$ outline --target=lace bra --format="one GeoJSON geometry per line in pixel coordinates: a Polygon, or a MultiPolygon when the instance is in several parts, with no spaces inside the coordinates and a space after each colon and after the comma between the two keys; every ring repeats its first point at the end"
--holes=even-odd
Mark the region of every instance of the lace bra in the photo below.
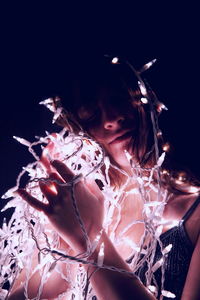
{"type": "MultiPolygon", "coordinates": [[[[164,247],[169,246],[167,245],[172,244],[172,250],[168,253],[164,263],[165,275],[164,285],[164,289],[176,295],[176,300],[181,299],[181,296],[185,282],[189,267],[194,248],[194,247],[185,229],[185,223],[194,211],[200,202],[200,198],[199,196],[186,213],[178,225],[161,234],[160,239],[164,247]]],[[[146,262],[137,270],[136,274],[141,280],[144,284],[146,283],[145,274],[147,267],[146,262]]],[[[157,244],[154,262],[155,263],[160,260],[162,256],[160,247],[158,243],[157,244]]],[[[159,268],[154,274],[159,287],[161,287],[161,268],[159,268]]],[[[158,298],[159,299],[161,292],[159,289],[158,298]]],[[[163,297],[163,300],[171,299],[169,298],[163,297]]]]}

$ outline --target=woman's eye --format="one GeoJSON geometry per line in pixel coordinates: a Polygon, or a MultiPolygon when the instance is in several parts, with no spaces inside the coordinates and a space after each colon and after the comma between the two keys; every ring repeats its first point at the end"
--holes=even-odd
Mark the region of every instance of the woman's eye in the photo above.
{"type": "Polygon", "coordinates": [[[98,109],[92,110],[93,109],[89,109],[81,108],[78,113],[78,115],[81,121],[85,123],[86,122],[90,122],[94,120],[98,117],[99,112],[98,109]]]}
{"type": "Polygon", "coordinates": [[[93,112],[92,114],[88,115],[88,117],[84,119],[84,122],[88,123],[89,122],[96,121],[97,120],[99,115],[98,111],[93,112]]]}

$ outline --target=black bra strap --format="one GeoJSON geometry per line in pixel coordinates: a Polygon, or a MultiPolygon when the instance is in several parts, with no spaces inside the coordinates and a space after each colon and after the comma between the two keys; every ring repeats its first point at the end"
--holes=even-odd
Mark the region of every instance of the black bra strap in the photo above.
{"type": "Polygon", "coordinates": [[[199,204],[200,202],[200,198],[199,196],[191,206],[187,212],[185,214],[182,219],[182,221],[184,221],[185,222],[190,216],[199,204]]]}

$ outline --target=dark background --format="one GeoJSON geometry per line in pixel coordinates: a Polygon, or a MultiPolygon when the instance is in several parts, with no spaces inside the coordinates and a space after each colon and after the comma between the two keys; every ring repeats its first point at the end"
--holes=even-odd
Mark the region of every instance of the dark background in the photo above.
{"type": "Polygon", "coordinates": [[[35,140],[34,135],[44,135],[45,130],[51,131],[55,130],[51,125],[51,114],[42,106],[37,104],[49,96],[59,94],[70,81],[70,74],[81,60],[90,61],[106,54],[121,55],[127,57],[135,66],[141,66],[154,58],[158,60],[151,71],[147,72],[148,81],[156,91],[161,101],[165,103],[169,110],[160,117],[163,130],[167,138],[172,144],[172,155],[175,160],[182,165],[189,168],[196,176],[200,177],[198,150],[199,130],[199,37],[199,24],[198,9],[190,0],[189,5],[181,2],[158,1],[122,2],[74,2],[70,5],[65,2],[42,2],[42,5],[32,1],[15,3],[10,2],[1,9],[1,107],[0,130],[0,191],[2,195],[9,188],[15,185],[15,180],[22,167],[33,160],[26,147],[13,140],[12,135],[23,137],[31,141],[35,140]]]}

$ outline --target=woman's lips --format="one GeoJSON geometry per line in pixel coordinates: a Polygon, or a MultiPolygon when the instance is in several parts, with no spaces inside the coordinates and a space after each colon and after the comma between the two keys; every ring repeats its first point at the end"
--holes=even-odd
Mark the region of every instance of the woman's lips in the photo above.
{"type": "Polygon", "coordinates": [[[127,139],[131,137],[132,136],[132,132],[130,131],[129,131],[125,133],[112,140],[109,144],[110,145],[118,143],[127,139]]]}

